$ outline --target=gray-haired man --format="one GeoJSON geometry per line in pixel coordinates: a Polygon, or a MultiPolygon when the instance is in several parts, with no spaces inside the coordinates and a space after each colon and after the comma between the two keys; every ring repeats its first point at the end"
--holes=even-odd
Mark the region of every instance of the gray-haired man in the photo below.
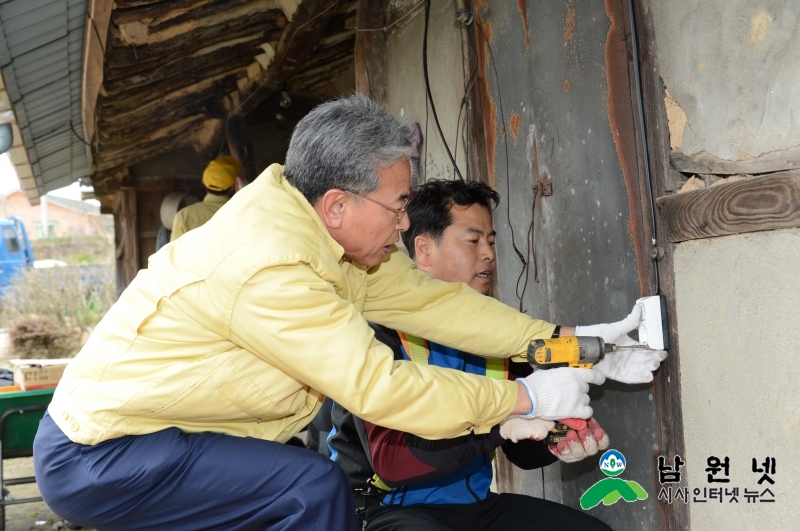
{"type": "Polygon", "coordinates": [[[316,453],[281,445],[310,421],[327,395],[365,420],[433,439],[485,432],[511,414],[547,419],[590,416],[588,383],[602,384],[603,374],[589,369],[554,369],[514,383],[393,361],[392,351],[376,341],[365,319],[459,348],[497,357],[521,355],[532,338],[551,337],[555,325],[534,320],[463,285],[432,280],[392,246],[408,223],[404,209],[408,198],[413,132],[364,97],[355,96],[322,104],[298,124],[291,141],[285,169],[275,164],[221,208],[209,222],[156,253],[96,328],[88,343],[69,365],[40,428],[34,446],[37,479],[45,501],[59,515],[82,525],[104,529],[355,529],[354,508],[344,476],[331,461],[316,453]]]}

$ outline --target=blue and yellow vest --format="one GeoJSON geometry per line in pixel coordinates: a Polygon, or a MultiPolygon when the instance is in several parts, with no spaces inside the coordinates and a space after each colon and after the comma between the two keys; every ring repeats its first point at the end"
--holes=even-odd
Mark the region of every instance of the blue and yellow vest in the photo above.
{"type": "MultiPolygon", "coordinates": [[[[387,506],[404,506],[420,504],[468,504],[485,499],[488,494],[493,475],[492,465],[493,453],[485,453],[472,462],[450,475],[440,479],[394,488],[380,500],[387,506]]],[[[483,358],[399,332],[397,332],[401,341],[404,359],[420,364],[437,366],[500,379],[508,379],[508,359],[483,358]]]]}

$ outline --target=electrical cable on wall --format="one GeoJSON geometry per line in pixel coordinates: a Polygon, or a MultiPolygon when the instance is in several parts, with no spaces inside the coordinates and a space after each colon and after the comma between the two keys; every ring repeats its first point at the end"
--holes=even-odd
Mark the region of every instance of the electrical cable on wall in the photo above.
{"type": "MultiPolygon", "coordinates": [[[[459,9],[456,13],[456,19],[467,26],[474,22],[484,36],[484,40],[488,49],[497,85],[498,99],[498,106],[500,110],[501,124],[501,131],[503,139],[505,159],[506,181],[506,208],[507,220],[511,237],[512,248],[520,260],[522,265],[522,269],[519,279],[526,273],[528,267],[528,263],[523,255],[516,245],[514,229],[510,216],[510,182],[509,167],[510,169],[506,127],[502,99],[502,93],[498,71],[492,48],[488,36],[481,23],[477,18],[474,13],[459,9]]],[[[477,58],[478,57],[477,47],[473,40],[471,35],[469,35],[469,41],[477,58]]],[[[522,297],[517,290],[516,294],[519,300],[520,310],[522,312],[522,297]]]]}
{"type": "Polygon", "coordinates": [[[643,98],[639,65],[637,36],[634,11],[632,0],[628,0],[628,5],[630,18],[632,51],[633,57],[634,75],[639,116],[640,127],[642,138],[643,154],[647,188],[648,192],[650,208],[652,229],[651,242],[653,247],[654,289],[653,295],[658,295],[660,291],[660,285],[658,267],[658,254],[656,224],[655,206],[652,189],[646,131],[644,120],[643,98]]]}
{"type": "Polygon", "coordinates": [[[423,38],[423,71],[427,98],[429,102],[435,123],[437,127],[440,137],[456,173],[461,181],[465,181],[451,152],[439,122],[434,103],[430,86],[427,62],[427,54],[428,32],[430,4],[430,0],[426,0],[425,7],[424,33],[423,38]]]}

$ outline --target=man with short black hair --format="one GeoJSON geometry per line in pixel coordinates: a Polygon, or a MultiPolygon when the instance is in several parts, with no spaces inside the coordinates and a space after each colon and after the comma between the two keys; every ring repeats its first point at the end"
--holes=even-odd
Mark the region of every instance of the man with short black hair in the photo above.
{"type": "MultiPolygon", "coordinates": [[[[366,519],[366,531],[400,531],[407,529],[434,531],[457,529],[492,531],[511,528],[561,530],[609,530],[607,526],[589,515],[557,503],[522,495],[490,493],[493,453],[500,446],[511,462],[523,469],[539,468],[558,460],[574,462],[594,454],[608,445],[608,437],[595,421],[567,420],[575,429],[568,434],[568,440],[549,447],[542,440],[553,426],[553,422],[505,420],[485,435],[472,434],[451,439],[431,441],[354,417],[338,404],[334,404],[332,414],[334,428],[328,441],[334,459],[344,470],[354,490],[359,516],[366,519]]],[[[416,189],[408,206],[409,228],[402,233],[404,244],[419,269],[428,273],[435,279],[463,283],[485,295],[489,293],[494,275],[495,257],[495,234],[490,213],[500,200],[498,194],[487,185],[477,182],[433,180],[416,189]]],[[[377,339],[392,349],[396,359],[494,378],[524,377],[532,371],[527,364],[509,363],[508,359],[484,358],[373,323],[377,339]]]]}

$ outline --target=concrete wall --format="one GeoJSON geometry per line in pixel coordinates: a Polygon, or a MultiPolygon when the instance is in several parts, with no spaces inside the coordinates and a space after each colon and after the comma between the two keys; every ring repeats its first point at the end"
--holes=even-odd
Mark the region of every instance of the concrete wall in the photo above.
{"type": "MultiPolygon", "coordinates": [[[[424,25],[424,12],[420,10],[400,23],[388,37],[387,48],[387,107],[394,116],[420,124],[424,139],[421,156],[423,162],[421,172],[426,179],[443,178],[454,178],[453,167],[445,150],[426,99],[422,57],[424,25]]],[[[464,94],[466,77],[463,68],[461,30],[454,18],[454,8],[452,2],[431,2],[428,42],[428,60],[430,85],[437,114],[446,139],[463,176],[467,178],[464,147],[460,140],[456,149],[456,127],[461,101],[464,94]]],[[[461,117],[462,126],[465,118],[466,108],[461,117]]]]}
{"type": "Polygon", "coordinates": [[[794,498],[800,486],[800,464],[795,455],[800,437],[800,325],[800,276],[797,272],[797,261],[800,256],[800,230],[785,230],[687,242],[679,245],[675,255],[675,277],[681,356],[682,395],[686,449],[683,485],[700,489],[720,486],[739,489],[739,504],[714,501],[690,504],[692,530],[721,529],[751,530],[762,529],[798,529],[800,507],[794,498]],[[709,456],[730,457],[730,484],[709,484],[705,470],[709,456]],[[752,472],[752,458],[761,464],[767,456],[776,458],[775,485],[756,483],[762,476],[752,472]],[[743,489],[762,491],[769,486],[777,502],[748,504],[743,489]]]}
{"type": "Polygon", "coordinates": [[[800,11],[796,0],[766,0],[759,2],[744,0],[686,0],[679,2],[651,0],[649,6],[653,13],[660,70],[667,89],[689,119],[682,132],[681,148],[687,155],[703,151],[725,159],[735,160],[800,145],[800,11]]]}

